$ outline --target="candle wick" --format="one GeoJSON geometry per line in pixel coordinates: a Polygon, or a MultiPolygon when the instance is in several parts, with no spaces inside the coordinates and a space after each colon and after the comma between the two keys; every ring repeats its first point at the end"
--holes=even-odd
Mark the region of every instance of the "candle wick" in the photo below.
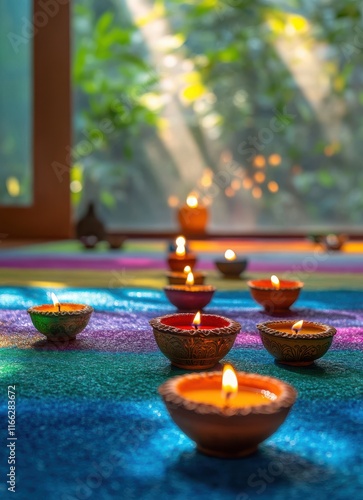
{"type": "Polygon", "coordinates": [[[198,330],[198,325],[197,324],[193,324],[194,329],[197,330],[198,330]]]}
{"type": "Polygon", "coordinates": [[[229,406],[229,400],[232,394],[232,392],[227,392],[225,396],[225,404],[224,408],[227,409],[229,406]]]}
{"type": "Polygon", "coordinates": [[[61,312],[61,308],[60,303],[57,304],[58,308],[58,312],[61,312]]]}

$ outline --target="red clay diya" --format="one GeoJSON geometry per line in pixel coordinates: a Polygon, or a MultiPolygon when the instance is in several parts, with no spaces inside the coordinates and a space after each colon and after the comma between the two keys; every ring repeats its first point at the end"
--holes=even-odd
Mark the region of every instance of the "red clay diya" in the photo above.
{"type": "Polygon", "coordinates": [[[204,234],[206,231],[206,226],[208,221],[209,215],[207,208],[204,206],[199,204],[197,197],[191,194],[187,198],[186,203],[179,210],[177,216],[179,224],[183,232],[188,235],[195,235],[204,234]]]}
{"type": "Polygon", "coordinates": [[[206,314],[179,313],[155,318],[150,321],[156,342],[162,353],[170,360],[173,365],[185,369],[201,369],[210,368],[214,366],[230,351],[241,328],[241,325],[233,320],[221,316],[206,314]]]}
{"type": "Polygon", "coordinates": [[[276,276],[271,276],[271,279],[255,280],[248,281],[248,285],[252,296],[255,301],[264,307],[265,311],[270,314],[279,314],[284,313],[289,310],[290,306],[296,301],[304,284],[302,281],[279,280],[276,276]]]}
{"type": "Polygon", "coordinates": [[[322,357],[328,350],[332,344],[333,338],[336,333],[336,329],[330,326],[319,323],[307,321],[303,321],[295,322],[291,320],[278,320],[265,322],[257,325],[261,338],[263,344],[266,349],[279,363],[296,366],[303,366],[312,364],[314,361],[322,357]]]}
{"type": "Polygon", "coordinates": [[[234,278],[238,278],[242,272],[246,269],[248,262],[246,258],[241,259],[237,257],[234,251],[230,249],[227,249],[224,255],[224,260],[215,261],[215,264],[218,270],[227,278],[233,279],[234,278]]]}
{"type": "Polygon", "coordinates": [[[194,276],[192,272],[190,272],[187,277],[184,285],[171,285],[164,287],[165,294],[169,301],[180,310],[190,311],[196,311],[204,308],[212,299],[216,288],[210,285],[194,285],[194,276]]]}
{"type": "Polygon", "coordinates": [[[159,387],[159,391],[170,415],[183,432],[195,442],[199,451],[205,454],[222,458],[234,458],[246,456],[255,452],[259,444],[265,440],[275,432],[285,420],[298,395],[293,387],[275,378],[242,372],[235,373],[233,369],[229,364],[223,372],[196,373],[175,377],[169,380],[159,387]]]}
{"type": "Polygon", "coordinates": [[[59,303],[55,295],[52,293],[54,305],[46,304],[29,308],[27,312],[29,313],[33,324],[38,331],[46,336],[48,340],[55,342],[62,342],[75,339],[77,334],[84,330],[88,323],[94,308],[87,305],[71,303],[59,303]]]}
{"type": "Polygon", "coordinates": [[[188,266],[193,269],[197,261],[197,257],[191,252],[186,252],[185,244],[185,240],[183,237],[179,237],[176,241],[177,246],[175,252],[169,253],[168,258],[168,264],[171,271],[178,272],[184,272],[185,267],[188,266]]]}

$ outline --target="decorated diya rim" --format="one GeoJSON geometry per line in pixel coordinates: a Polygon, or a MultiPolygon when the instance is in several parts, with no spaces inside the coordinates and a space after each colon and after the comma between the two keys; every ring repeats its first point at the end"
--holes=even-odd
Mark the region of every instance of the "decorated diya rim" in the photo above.
{"type": "Polygon", "coordinates": [[[289,408],[295,403],[297,396],[297,391],[290,385],[276,378],[262,375],[244,372],[237,372],[237,376],[240,386],[264,390],[277,390],[278,394],[276,400],[260,405],[252,405],[239,408],[230,407],[222,408],[211,404],[196,402],[184,397],[179,391],[179,386],[184,382],[200,381],[203,380],[210,381],[214,380],[218,381],[222,381],[222,372],[211,372],[193,373],[171,378],[159,387],[158,392],[168,403],[172,404],[176,407],[199,414],[212,414],[224,417],[237,416],[246,416],[252,414],[272,414],[276,413],[283,408],[289,408]]]}
{"type": "Polygon", "coordinates": [[[258,279],[256,280],[250,280],[246,283],[250,288],[258,290],[263,290],[276,292],[283,291],[295,290],[299,290],[304,287],[304,283],[302,281],[290,280],[280,280],[280,285],[278,289],[273,287],[269,279],[258,279]],[[257,283],[266,283],[266,285],[260,285],[257,283]],[[291,284],[288,287],[287,283],[291,284]],[[267,284],[270,283],[270,285],[267,284]]]}
{"type": "Polygon", "coordinates": [[[215,292],[217,288],[211,285],[187,285],[183,284],[185,285],[168,285],[164,287],[164,291],[174,291],[182,293],[208,293],[215,292]]]}
{"type": "Polygon", "coordinates": [[[211,326],[208,328],[185,329],[165,323],[165,322],[176,318],[177,317],[184,321],[183,322],[192,324],[193,318],[195,317],[195,313],[178,313],[174,314],[170,314],[151,319],[148,323],[159,332],[182,336],[204,337],[215,336],[219,336],[236,335],[242,328],[241,324],[233,320],[220,315],[208,314],[203,314],[202,318],[216,321],[220,323],[224,323],[224,325],[219,327],[216,324],[216,327],[211,326]]]}
{"type": "Polygon", "coordinates": [[[292,339],[296,340],[313,339],[311,340],[317,339],[333,337],[337,332],[336,328],[321,323],[309,321],[304,321],[303,325],[311,327],[318,329],[316,333],[304,333],[282,332],[277,329],[278,325],[283,326],[291,326],[297,321],[289,320],[284,320],[276,321],[272,320],[262,323],[256,325],[256,326],[260,332],[268,334],[277,337],[292,339]],[[276,327],[272,328],[273,324],[276,327]]]}
{"type": "Polygon", "coordinates": [[[42,310],[42,308],[49,307],[50,305],[46,305],[35,306],[28,308],[27,312],[32,315],[56,317],[62,316],[66,317],[71,316],[82,316],[87,314],[91,314],[94,310],[93,307],[86,305],[82,304],[70,303],[59,303],[60,307],[64,306],[65,307],[73,306],[75,310],[57,311],[42,310]]]}

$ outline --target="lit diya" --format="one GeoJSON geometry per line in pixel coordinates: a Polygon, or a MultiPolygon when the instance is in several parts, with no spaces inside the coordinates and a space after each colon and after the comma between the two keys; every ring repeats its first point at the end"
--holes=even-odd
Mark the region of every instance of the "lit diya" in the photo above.
{"type": "Polygon", "coordinates": [[[185,204],[179,209],[178,214],[178,221],[182,230],[186,234],[192,235],[199,234],[204,234],[206,230],[206,226],[208,221],[209,215],[207,208],[199,203],[197,196],[192,193],[187,197],[185,204]]]}
{"type": "Polygon", "coordinates": [[[194,310],[194,311],[202,309],[211,301],[216,288],[210,285],[196,285],[194,281],[194,276],[192,272],[189,272],[185,280],[185,285],[169,285],[164,288],[165,295],[172,304],[181,310],[194,310]]]}
{"type": "Polygon", "coordinates": [[[293,387],[275,378],[242,372],[235,372],[231,365],[225,365],[223,372],[195,373],[172,378],[159,387],[159,391],[172,418],[182,431],[196,443],[199,451],[206,454],[223,458],[235,458],[249,455],[255,452],[259,444],[273,434],[285,420],[298,395],[293,387]]]}
{"type": "Polygon", "coordinates": [[[170,269],[175,272],[183,272],[185,267],[188,266],[193,269],[197,261],[197,257],[192,253],[186,251],[186,241],[184,237],[181,236],[176,239],[176,248],[175,252],[169,253],[167,261],[170,269]]]}
{"type": "Polygon", "coordinates": [[[264,307],[265,311],[271,314],[277,314],[286,312],[297,299],[304,284],[302,281],[283,280],[279,280],[277,276],[273,275],[270,280],[266,279],[248,281],[251,295],[255,301],[264,307]]]}
{"type": "Polygon", "coordinates": [[[170,360],[172,364],[184,369],[200,369],[211,368],[229,352],[233,345],[237,335],[240,331],[241,325],[233,320],[221,316],[209,314],[201,314],[199,311],[196,315],[189,313],[179,313],[155,318],[150,321],[157,344],[162,353],[170,360]]]}
{"type": "MultiPolygon", "coordinates": [[[[188,275],[192,270],[190,266],[185,266],[183,272],[171,272],[167,273],[167,275],[168,281],[170,285],[181,285],[185,284],[186,279],[188,275]]],[[[205,278],[206,277],[205,273],[194,271],[193,272],[194,280],[194,284],[198,285],[199,284],[204,284],[205,278]]]]}
{"type": "Polygon", "coordinates": [[[224,255],[224,260],[219,260],[215,262],[217,269],[227,278],[238,278],[242,272],[246,269],[248,260],[245,258],[242,259],[237,257],[234,251],[230,249],[227,249],[224,255]]]}
{"type": "Polygon", "coordinates": [[[257,325],[263,344],[266,349],[279,363],[296,366],[310,365],[316,360],[324,356],[332,344],[333,338],[336,333],[336,329],[330,326],[324,324],[302,320],[297,322],[289,320],[278,320],[265,322],[257,325]]]}
{"type": "Polygon", "coordinates": [[[46,336],[48,340],[55,342],[67,341],[75,339],[77,334],[84,330],[88,323],[94,308],[87,305],[72,303],[60,303],[56,295],[52,292],[53,305],[48,304],[31,307],[27,311],[31,318],[33,324],[38,331],[46,336]]]}

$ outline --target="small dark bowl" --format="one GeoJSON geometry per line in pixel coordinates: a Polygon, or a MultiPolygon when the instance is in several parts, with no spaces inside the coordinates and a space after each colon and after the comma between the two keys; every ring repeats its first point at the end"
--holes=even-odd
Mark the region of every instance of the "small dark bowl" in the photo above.
{"type": "Polygon", "coordinates": [[[164,287],[164,291],[169,301],[176,307],[181,310],[190,311],[197,311],[202,309],[209,304],[216,290],[216,288],[210,285],[194,285],[189,287],[186,285],[174,285],[164,287]]]}
{"type": "Polygon", "coordinates": [[[248,259],[241,259],[232,261],[225,260],[219,261],[215,261],[215,264],[218,270],[227,278],[239,278],[240,274],[244,272],[246,268],[248,263],[248,259]]]}

